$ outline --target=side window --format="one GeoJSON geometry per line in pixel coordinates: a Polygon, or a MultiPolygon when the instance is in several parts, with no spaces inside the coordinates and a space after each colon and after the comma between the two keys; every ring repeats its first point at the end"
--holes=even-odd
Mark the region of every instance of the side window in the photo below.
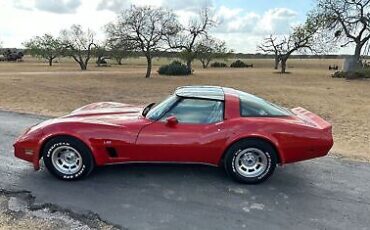
{"type": "Polygon", "coordinates": [[[168,112],[162,117],[161,121],[163,121],[170,116],[174,116],[178,119],[179,123],[200,124],[207,124],[219,122],[223,120],[223,114],[224,106],[222,101],[207,100],[197,99],[189,99],[185,98],[180,101],[168,112]]]}
{"type": "Polygon", "coordinates": [[[289,112],[277,106],[262,99],[255,97],[256,98],[250,97],[242,97],[241,95],[240,100],[240,108],[241,116],[244,117],[265,117],[284,116],[288,116],[289,112]]]}

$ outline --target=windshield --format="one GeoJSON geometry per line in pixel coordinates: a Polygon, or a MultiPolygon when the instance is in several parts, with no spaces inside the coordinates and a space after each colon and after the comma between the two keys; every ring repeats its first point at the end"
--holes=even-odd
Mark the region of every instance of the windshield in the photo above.
{"type": "Polygon", "coordinates": [[[173,95],[172,95],[153,108],[147,113],[146,118],[147,118],[151,120],[159,120],[174,104],[177,100],[177,96],[173,95]]]}

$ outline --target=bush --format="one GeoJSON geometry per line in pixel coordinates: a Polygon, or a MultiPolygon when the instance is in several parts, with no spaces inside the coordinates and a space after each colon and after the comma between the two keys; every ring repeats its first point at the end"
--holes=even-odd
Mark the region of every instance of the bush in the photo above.
{"type": "Polygon", "coordinates": [[[216,68],[225,68],[228,66],[226,65],[228,64],[219,62],[215,62],[211,64],[211,67],[216,68]]]}
{"type": "Polygon", "coordinates": [[[190,75],[191,73],[187,66],[178,61],[173,61],[171,64],[162,66],[159,68],[158,73],[161,75],[168,75],[179,76],[190,75]]]}
{"type": "Polygon", "coordinates": [[[336,71],[333,75],[332,73],[332,78],[346,78],[346,76],[345,72],[341,71],[336,71]]]}
{"type": "Polygon", "coordinates": [[[353,79],[357,79],[370,78],[370,71],[365,69],[361,70],[358,70],[349,72],[339,71],[335,72],[332,76],[334,78],[340,78],[353,79]]]}
{"type": "Polygon", "coordinates": [[[232,68],[253,68],[253,64],[249,65],[240,60],[238,60],[234,62],[229,66],[232,68]]]}

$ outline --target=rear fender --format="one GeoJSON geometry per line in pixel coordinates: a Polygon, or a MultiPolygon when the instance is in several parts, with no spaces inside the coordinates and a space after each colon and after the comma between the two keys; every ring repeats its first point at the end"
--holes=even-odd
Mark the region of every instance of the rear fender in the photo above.
{"type": "Polygon", "coordinates": [[[279,164],[284,164],[285,160],[284,155],[280,150],[280,147],[278,142],[277,139],[272,136],[267,135],[255,134],[252,134],[248,135],[238,135],[228,139],[226,146],[227,146],[223,151],[223,155],[220,161],[222,161],[224,156],[226,153],[226,152],[231,146],[239,141],[246,139],[259,139],[264,141],[272,145],[276,151],[278,159],[279,164]]]}

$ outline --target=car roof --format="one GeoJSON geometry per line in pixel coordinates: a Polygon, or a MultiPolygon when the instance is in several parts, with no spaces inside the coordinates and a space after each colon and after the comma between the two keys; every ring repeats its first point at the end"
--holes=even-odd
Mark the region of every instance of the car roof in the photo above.
{"type": "Polygon", "coordinates": [[[225,94],[222,87],[216,86],[184,86],[176,89],[175,94],[176,95],[180,97],[195,98],[205,99],[216,100],[220,100],[224,101],[225,99],[225,94]]]}

